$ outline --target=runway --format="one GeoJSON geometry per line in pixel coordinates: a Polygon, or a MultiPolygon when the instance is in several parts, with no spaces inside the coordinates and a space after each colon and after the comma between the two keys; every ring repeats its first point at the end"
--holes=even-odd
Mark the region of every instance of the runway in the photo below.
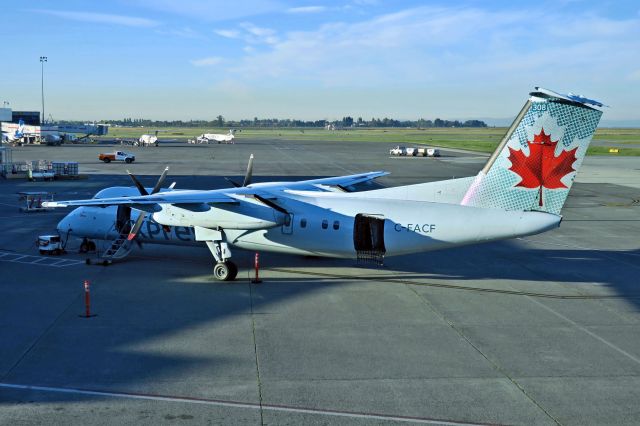
{"type": "Polygon", "coordinates": [[[14,160],[78,161],[87,180],[44,182],[0,180],[0,340],[0,424],[158,423],[225,424],[497,424],[628,425],[640,423],[640,251],[637,237],[640,233],[640,158],[586,157],[564,209],[562,227],[544,234],[514,240],[386,259],[383,267],[362,266],[350,260],[334,260],[261,253],[263,284],[249,284],[253,253],[234,251],[241,271],[233,284],[215,282],[211,275],[213,262],[207,249],[146,245],[121,262],[108,267],[86,265],[71,245],[68,254],[58,258],[40,256],[34,244],[37,235],[52,232],[63,212],[20,214],[16,191],[52,190],[57,200],[88,197],[105,186],[130,185],[125,168],[140,176],[143,183],[151,186],[166,164],[171,167],[167,182],[176,181],[179,188],[205,189],[229,186],[224,177],[241,180],[250,153],[255,154],[254,181],[289,180],[381,170],[392,172],[379,182],[389,186],[475,175],[487,159],[481,154],[443,150],[441,158],[398,158],[387,155],[392,144],[313,141],[246,140],[239,136],[235,145],[192,145],[173,143],[147,148],[124,148],[136,154],[135,164],[100,163],[96,156],[108,146],[21,147],[13,151],[14,160]],[[93,318],[83,318],[83,280],[91,281],[93,318]]]}

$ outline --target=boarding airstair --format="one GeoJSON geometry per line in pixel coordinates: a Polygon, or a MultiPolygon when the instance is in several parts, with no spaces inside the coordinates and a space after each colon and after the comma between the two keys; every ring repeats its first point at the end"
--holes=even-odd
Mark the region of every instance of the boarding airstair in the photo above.
{"type": "Polygon", "coordinates": [[[129,234],[120,234],[110,245],[106,251],[102,254],[101,258],[105,260],[109,260],[120,259],[125,257],[129,254],[132,249],[132,241],[127,238],[129,234]]]}
{"type": "Polygon", "coordinates": [[[129,233],[121,233],[106,246],[107,247],[96,259],[86,259],[87,264],[103,265],[105,266],[111,264],[115,260],[119,260],[124,258],[132,251],[133,240],[128,239],[129,233]]]}
{"type": "Polygon", "coordinates": [[[357,250],[356,255],[357,263],[366,263],[375,265],[380,266],[384,266],[384,258],[385,252],[378,250],[357,250]]]}

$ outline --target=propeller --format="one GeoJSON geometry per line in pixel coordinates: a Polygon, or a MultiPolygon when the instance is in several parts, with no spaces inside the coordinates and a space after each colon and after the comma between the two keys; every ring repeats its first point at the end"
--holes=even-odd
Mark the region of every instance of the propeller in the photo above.
{"type": "Polygon", "coordinates": [[[156,193],[160,190],[162,184],[163,184],[169,170],[169,169],[168,165],[163,171],[156,184],[152,190],[151,194],[155,194],[156,193]]]}
{"type": "MultiPolygon", "coordinates": [[[[127,169],[127,173],[134,183],[141,195],[145,196],[148,195],[153,195],[159,191],[166,177],[170,167],[165,167],[162,173],[158,179],[150,194],[149,194],[145,188],[133,174],[127,169]]],[[[143,223],[146,216],[146,212],[141,211],[136,221],[130,231],[127,237],[129,241],[135,240],[140,247],[142,247],[140,242],[135,239],[143,223]]],[[[175,186],[176,182],[173,182],[170,187],[171,190],[175,186]]]]}
{"type": "Polygon", "coordinates": [[[245,187],[251,184],[252,177],[253,165],[254,156],[252,153],[249,158],[247,169],[244,180],[242,185],[226,177],[224,179],[228,181],[230,183],[235,187],[237,188],[241,187],[245,187]]]}
{"type": "Polygon", "coordinates": [[[250,156],[244,181],[242,186],[245,187],[251,184],[253,167],[253,163],[254,157],[252,153],[250,156]]]}

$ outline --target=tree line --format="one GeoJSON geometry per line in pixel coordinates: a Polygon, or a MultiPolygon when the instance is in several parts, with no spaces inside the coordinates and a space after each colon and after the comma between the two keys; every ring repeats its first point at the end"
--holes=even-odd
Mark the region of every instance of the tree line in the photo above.
{"type": "MultiPolygon", "coordinates": [[[[226,120],[220,115],[212,120],[159,120],[124,118],[119,120],[104,120],[100,123],[128,127],[215,127],[248,128],[252,127],[259,128],[271,128],[275,127],[286,128],[332,128],[383,127],[440,128],[447,127],[487,127],[486,123],[480,120],[468,120],[464,121],[436,119],[400,120],[388,118],[373,118],[367,121],[361,117],[355,119],[349,116],[344,117],[340,120],[308,120],[265,118],[261,119],[257,117],[237,121],[231,120],[226,120]]],[[[78,124],[83,122],[75,121],[60,121],[59,124],[78,124]]]]}

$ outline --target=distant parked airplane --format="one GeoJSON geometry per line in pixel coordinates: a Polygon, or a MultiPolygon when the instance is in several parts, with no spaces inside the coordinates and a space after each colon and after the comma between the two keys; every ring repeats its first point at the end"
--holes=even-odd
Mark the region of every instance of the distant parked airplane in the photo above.
{"type": "Polygon", "coordinates": [[[12,143],[16,141],[19,141],[24,135],[24,122],[21,118],[18,123],[18,128],[14,131],[16,132],[7,132],[3,131],[2,134],[2,141],[5,142],[12,143]]]}
{"type": "Polygon", "coordinates": [[[228,134],[220,134],[206,133],[201,135],[196,139],[198,143],[209,143],[213,141],[220,143],[224,142],[225,143],[233,143],[235,137],[233,130],[229,130],[228,134]]]}
{"type": "Polygon", "coordinates": [[[154,135],[149,134],[145,134],[141,135],[137,142],[134,143],[134,145],[146,146],[155,145],[156,147],[159,145],[158,140],[158,130],[156,130],[154,135]]]}

